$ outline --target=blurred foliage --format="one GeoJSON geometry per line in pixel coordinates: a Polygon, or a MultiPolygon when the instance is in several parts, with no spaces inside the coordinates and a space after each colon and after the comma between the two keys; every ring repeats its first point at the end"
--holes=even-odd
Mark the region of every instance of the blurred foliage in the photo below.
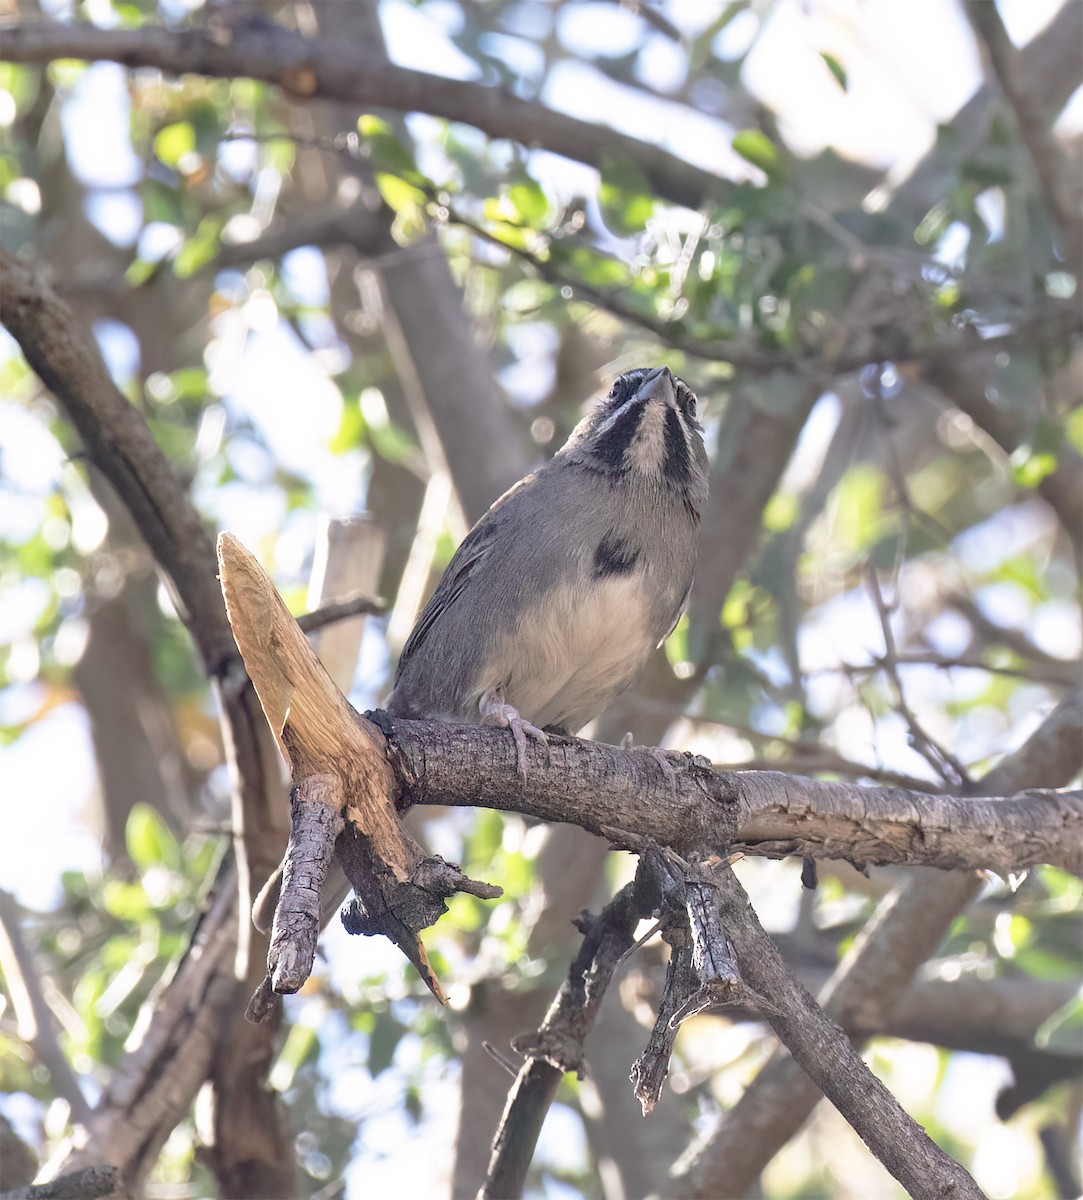
{"type": "MultiPolygon", "coordinates": [[[[1075,294],[1013,119],[1001,108],[976,151],[945,120],[932,153],[950,165],[922,204],[870,203],[884,176],[829,149],[799,157],[784,143],[775,116],[742,88],[743,64],[768,27],[773,5],[716,4],[707,23],[675,42],[660,24],[621,10],[638,31],[627,51],[585,46],[572,21],[616,6],[414,2],[488,83],[547,100],[570,65],[637,96],[689,107],[726,127],[732,156],[714,193],[693,212],[656,195],[641,164],[614,150],[597,173],[555,174],[545,155],[451,121],[359,114],[355,126],[322,141],[277,90],[258,83],[131,72],[108,102],[94,96],[121,69],[58,61],[43,71],[1,62],[0,218],[5,245],[38,253],[92,318],[115,378],[140,409],[211,526],[240,527],[298,610],[317,512],[362,503],[369,480],[386,467],[428,479],[427,464],[365,284],[343,297],[357,259],[338,242],[246,259],[243,244],[337,202],[335,187],[386,214],[393,239],[405,246],[435,228],[513,406],[528,415],[540,453],[552,453],[576,421],[584,394],[561,374],[582,339],[608,373],[641,360],[667,361],[707,400],[708,440],[717,463],[727,462],[729,420],[743,408],[785,414],[815,376],[824,389],[794,463],[764,512],[761,544],[718,607],[708,637],[682,620],[666,648],[674,673],[702,681],[676,737],[719,761],[787,764],[865,779],[942,785],[901,719],[868,580],[879,572],[907,699],[929,733],[978,776],[1001,752],[1019,746],[1057,695],[1079,653],[1078,582],[1071,550],[1037,492],[1069,451],[1083,451],[1083,418],[1065,339],[1041,333],[1047,304],[1075,294]],[[912,363],[925,350],[1008,321],[1032,327],[1033,337],[999,349],[992,401],[1020,423],[1020,443],[1006,452],[969,416],[930,397],[912,363]],[[81,177],[65,121],[100,104],[104,140],[123,121],[132,178],[120,184],[81,177]],[[664,52],[681,60],[668,90],[651,92],[647,57],[664,52]],[[131,207],[127,224],[101,216],[117,198],[131,207]]],[[[50,907],[27,914],[24,934],[57,1015],[62,1048],[91,1095],[103,1087],[189,935],[224,848],[225,788],[211,701],[169,600],[151,587],[132,604],[189,771],[186,804],[168,812],[137,804],[123,826],[125,853],[99,871],[63,871],[50,907]]],[[[0,367],[0,583],[7,605],[0,658],[0,737],[13,751],[83,699],[72,677],[103,604],[151,572],[79,460],[78,441],[8,343],[0,367]]],[[[287,1103],[308,1195],[328,1194],[356,1162],[370,1165],[447,1127],[462,1040],[461,1006],[437,1013],[398,960],[353,942],[335,950],[295,1001],[270,1082],[287,1103]]],[[[437,848],[506,890],[497,906],[458,895],[428,943],[437,973],[461,987],[492,980],[515,992],[556,988],[566,964],[530,956],[539,837],[520,819],[483,811],[432,822],[437,848]]],[[[1079,974],[1080,882],[1044,868],[1011,889],[997,880],[955,925],[933,969],[1049,981],[1079,974]]],[[[875,1061],[896,1088],[916,1073],[928,1087],[914,1114],[963,1162],[979,1161],[996,1137],[1035,1145],[1029,1110],[979,1127],[935,1102],[968,1057],[878,1041],[875,1061]]],[[[819,1117],[765,1176],[767,1196],[859,1195],[859,1171],[839,1129],[819,1117]]],[[[0,1018],[0,1087],[28,1099],[32,1140],[46,1153],[66,1134],[66,1111],[16,1028],[9,996],[0,1018]]],[[[891,875],[874,872],[867,888],[824,872],[814,919],[833,956],[845,952],[891,875]]],[[[681,1037],[674,1066],[690,1121],[732,1102],[731,1080],[763,1060],[762,1037],[711,1073],[681,1037]]],[[[534,1194],[598,1193],[598,1166],[589,1139],[563,1156],[544,1142],[532,1180],[534,1194]]],[[[199,8],[115,2],[70,5],[80,20],[198,26],[199,8]]],[[[191,1122],[170,1139],[155,1180],[209,1190],[191,1122]]],[[[1074,1002],[1035,1033],[1035,1050],[1078,1057],[1080,1006],[1074,1002]]],[[[825,45],[812,51],[844,97],[856,84],[847,54],[825,45]]],[[[559,1128],[590,1128],[573,1080],[560,1093],[559,1128]]],[[[1079,1107],[1078,1084],[1036,1100],[1056,1122],[1079,1107]]],[[[456,525],[427,530],[433,575],[452,553],[456,525]]],[[[1052,1196],[1049,1179],[1031,1163],[1017,1174],[1017,1195],[1052,1196]]],[[[754,899],[769,900],[774,864],[748,864],[754,899]]],[[[88,789],[88,825],[103,834],[106,820],[88,789]]]]}

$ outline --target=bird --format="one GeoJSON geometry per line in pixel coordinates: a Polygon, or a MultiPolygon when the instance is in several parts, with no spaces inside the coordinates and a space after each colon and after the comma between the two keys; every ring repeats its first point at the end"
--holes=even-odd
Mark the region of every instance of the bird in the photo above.
{"type": "Polygon", "coordinates": [[[547,741],[546,728],[575,733],[601,712],[631,682],[673,628],[686,603],[694,571],[698,525],[707,497],[708,464],[694,392],[666,367],[633,369],[617,377],[607,396],[580,421],[563,447],[545,464],[513,486],[490,507],[461,543],[403,648],[385,711],[398,716],[500,724],[513,731],[520,770],[525,773],[527,737],[547,741]]]}
{"type": "MultiPolygon", "coordinates": [[[[695,393],[665,366],[630,370],[619,375],[606,395],[579,422],[559,452],[497,499],[462,541],[404,645],[384,710],[393,717],[498,724],[512,731],[520,773],[527,774],[527,738],[547,743],[550,732],[575,733],[600,714],[632,681],[679,620],[692,586],[699,523],[707,501],[709,468],[695,393]]],[[[253,916],[259,929],[268,929],[280,886],[281,866],[257,898],[253,916]]]]}

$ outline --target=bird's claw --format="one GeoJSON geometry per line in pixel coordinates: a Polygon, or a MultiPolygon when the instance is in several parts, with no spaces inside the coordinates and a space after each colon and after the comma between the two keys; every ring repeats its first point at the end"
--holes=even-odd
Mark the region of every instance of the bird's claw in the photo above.
{"type": "Polygon", "coordinates": [[[522,718],[515,707],[503,701],[494,699],[482,704],[483,722],[494,724],[510,729],[516,745],[518,769],[521,776],[526,777],[528,770],[526,747],[528,736],[548,748],[550,740],[544,730],[522,718]]]}

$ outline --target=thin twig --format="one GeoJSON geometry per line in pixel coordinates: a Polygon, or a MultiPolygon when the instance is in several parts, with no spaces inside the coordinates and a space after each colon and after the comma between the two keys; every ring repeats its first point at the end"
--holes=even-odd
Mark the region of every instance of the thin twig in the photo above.
{"type": "Polygon", "coordinates": [[[908,704],[897,667],[897,654],[888,608],[884,600],[875,568],[870,566],[867,573],[868,587],[878,615],[885,644],[885,654],[882,659],[883,667],[895,692],[897,707],[909,730],[911,743],[916,751],[929,762],[949,787],[958,787],[969,782],[967,771],[957,758],[937,743],[926,733],[908,704]]]}
{"type": "Polygon", "coordinates": [[[513,1047],[527,1057],[519,1071],[495,1137],[487,1177],[479,1193],[479,1200],[504,1200],[521,1195],[541,1126],[565,1071],[583,1071],[583,1041],[592,1026],[605,991],[632,940],[639,915],[634,883],[625,886],[597,917],[585,918],[583,943],[537,1034],[513,1040],[513,1047]]]}
{"type": "MultiPolygon", "coordinates": [[[[1063,670],[1047,665],[1035,665],[1023,668],[992,664],[975,657],[963,655],[947,655],[929,652],[896,655],[894,661],[897,666],[925,666],[948,671],[958,669],[979,671],[1028,681],[1067,687],[1075,686],[1083,675],[1083,662],[1063,660],[1063,670]]],[[[847,663],[832,667],[816,668],[809,671],[808,675],[841,674],[854,676],[886,670],[887,666],[883,656],[877,656],[867,664],[847,663]]]]}
{"type": "Polygon", "coordinates": [[[22,937],[18,907],[14,899],[8,892],[0,890],[0,964],[17,1021],[18,1034],[31,1049],[40,1064],[48,1070],[52,1090],[70,1104],[72,1123],[84,1125],[90,1114],[90,1106],[83,1093],[77,1077],[60,1045],[55,1017],[46,999],[32,953],[22,937]]]}
{"type": "Polygon", "coordinates": [[[298,617],[297,622],[304,633],[311,633],[333,623],[352,617],[364,615],[382,615],[386,610],[386,603],[381,599],[358,595],[323,605],[318,608],[298,617]]]}
{"type": "Polygon", "coordinates": [[[987,642],[1004,646],[1021,659],[1055,670],[1065,667],[1070,668],[1074,665],[1048,653],[1027,637],[1023,631],[996,622],[985,614],[971,595],[952,594],[945,598],[946,606],[956,610],[968,621],[975,633],[987,642]]]}
{"type": "Polygon", "coordinates": [[[483,1040],[481,1044],[484,1051],[514,1079],[518,1076],[519,1070],[519,1066],[500,1050],[490,1042],[483,1040]]]}

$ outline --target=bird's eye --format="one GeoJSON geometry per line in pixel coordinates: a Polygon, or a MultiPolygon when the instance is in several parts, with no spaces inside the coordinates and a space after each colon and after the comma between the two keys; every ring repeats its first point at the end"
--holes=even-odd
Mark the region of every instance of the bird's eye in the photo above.
{"type": "Polygon", "coordinates": [[[677,392],[678,399],[682,409],[687,417],[692,420],[695,420],[697,416],[697,399],[695,395],[688,386],[682,381],[678,383],[677,392]]]}
{"type": "Polygon", "coordinates": [[[620,376],[615,380],[610,393],[610,399],[618,403],[622,403],[632,395],[647,372],[645,369],[635,369],[620,376]]]}

